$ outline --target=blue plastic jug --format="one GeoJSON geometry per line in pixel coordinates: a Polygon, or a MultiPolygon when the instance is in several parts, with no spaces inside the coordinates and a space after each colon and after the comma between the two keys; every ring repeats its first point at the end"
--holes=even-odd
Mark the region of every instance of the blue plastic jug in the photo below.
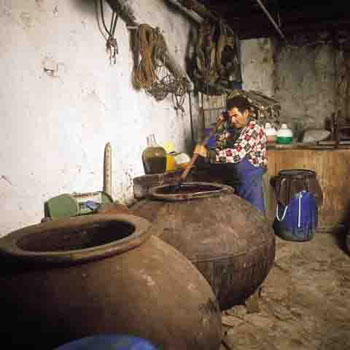
{"type": "Polygon", "coordinates": [[[62,345],[55,349],[56,350],[97,350],[156,350],[162,348],[157,348],[148,341],[144,339],[138,337],[126,335],[110,334],[105,335],[99,335],[87,337],[82,338],[62,345]]]}
{"type": "Polygon", "coordinates": [[[280,203],[277,204],[276,215],[273,226],[275,233],[283,239],[293,241],[307,241],[312,239],[317,229],[318,217],[318,210],[314,195],[310,192],[303,190],[292,197],[292,198],[286,207],[280,203]]]}

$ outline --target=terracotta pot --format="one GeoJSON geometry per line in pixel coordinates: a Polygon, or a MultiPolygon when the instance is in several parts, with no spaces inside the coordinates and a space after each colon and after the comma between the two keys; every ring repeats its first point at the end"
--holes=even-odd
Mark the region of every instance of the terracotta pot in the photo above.
{"type": "Polygon", "coordinates": [[[124,205],[117,202],[112,202],[114,203],[105,203],[100,206],[97,210],[97,214],[126,214],[130,213],[128,207],[124,205]]]}
{"type": "Polygon", "coordinates": [[[134,214],[147,218],[152,222],[152,233],[156,235],[180,251],[196,265],[214,289],[221,309],[224,310],[241,303],[259,287],[269,272],[275,257],[275,239],[273,231],[267,219],[253,206],[236,195],[231,187],[224,185],[212,183],[185,183],[177,192],[173,184],[154,187],[151,191],[149,199],[139,202],[131,208],[134,214]]]}
{"type": "Polygon", "coordinates": [[[111,215],[96,214],[50,222],[25,228],[11,233],[0,240],[1,275],[0,280],[0,309],[6,321],[0,330],[2,345],[12,344],[12,348],[35,349],[49,349],[72,340],[97,334],[116,333],[142,337],[168,350],[193,349],[219,350],[221,338],[221,321],[219,309],[214,295],[209,285],[199,272],[181,253],[151,234],[147,220],[127,214],[111,215]]]}

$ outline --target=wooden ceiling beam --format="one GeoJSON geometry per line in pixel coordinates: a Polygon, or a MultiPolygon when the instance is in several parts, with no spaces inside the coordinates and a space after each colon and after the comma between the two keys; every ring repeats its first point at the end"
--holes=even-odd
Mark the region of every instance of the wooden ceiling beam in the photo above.
{"type": "Polygon", "coordinates": [[[220,20],[220,16],[215,14],[211,11],[205,6],[199,2],[195,0],[178,0],[179,3],[186,8],[195,12],[200,16],[205,19],[216,22],[220,20]]]}

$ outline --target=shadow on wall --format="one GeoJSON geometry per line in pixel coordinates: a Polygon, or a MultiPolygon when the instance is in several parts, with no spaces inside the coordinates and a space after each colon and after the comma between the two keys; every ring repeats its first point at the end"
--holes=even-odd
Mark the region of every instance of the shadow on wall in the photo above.
{"type": "Polygon", "coordinates": [[[350,254],[350,240],[349,236],[350,228],[350,198],[347,204],[346,209],[345,211],[344,209],[344,216],[342,217],[341,224],[336,228],[335,228],[333,233],[335,238],[336,242],[340,249],[349,254],[350,254]]]}
{"type": "Polygon", "coordinates": [[[96,7],[97,3],[101,0],[73,0],[73,2],[76,8],[81,10],[85,13],[95,14],[96,10],[96,7]]]}

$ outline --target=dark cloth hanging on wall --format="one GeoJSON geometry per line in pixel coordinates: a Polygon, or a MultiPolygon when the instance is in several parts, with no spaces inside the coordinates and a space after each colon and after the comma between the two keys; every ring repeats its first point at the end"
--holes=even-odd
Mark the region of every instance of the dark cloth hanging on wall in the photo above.
{"type": "Polygon", "coordinates": [[[193,61],[193,79],[198,90],[204,93],[213,95],[227,92],[235,88],[242,83],[239,47],[239,41],[237,36],[230,27],[222,23],[214,23],[204,22],[199,26],[193,61]]]}

